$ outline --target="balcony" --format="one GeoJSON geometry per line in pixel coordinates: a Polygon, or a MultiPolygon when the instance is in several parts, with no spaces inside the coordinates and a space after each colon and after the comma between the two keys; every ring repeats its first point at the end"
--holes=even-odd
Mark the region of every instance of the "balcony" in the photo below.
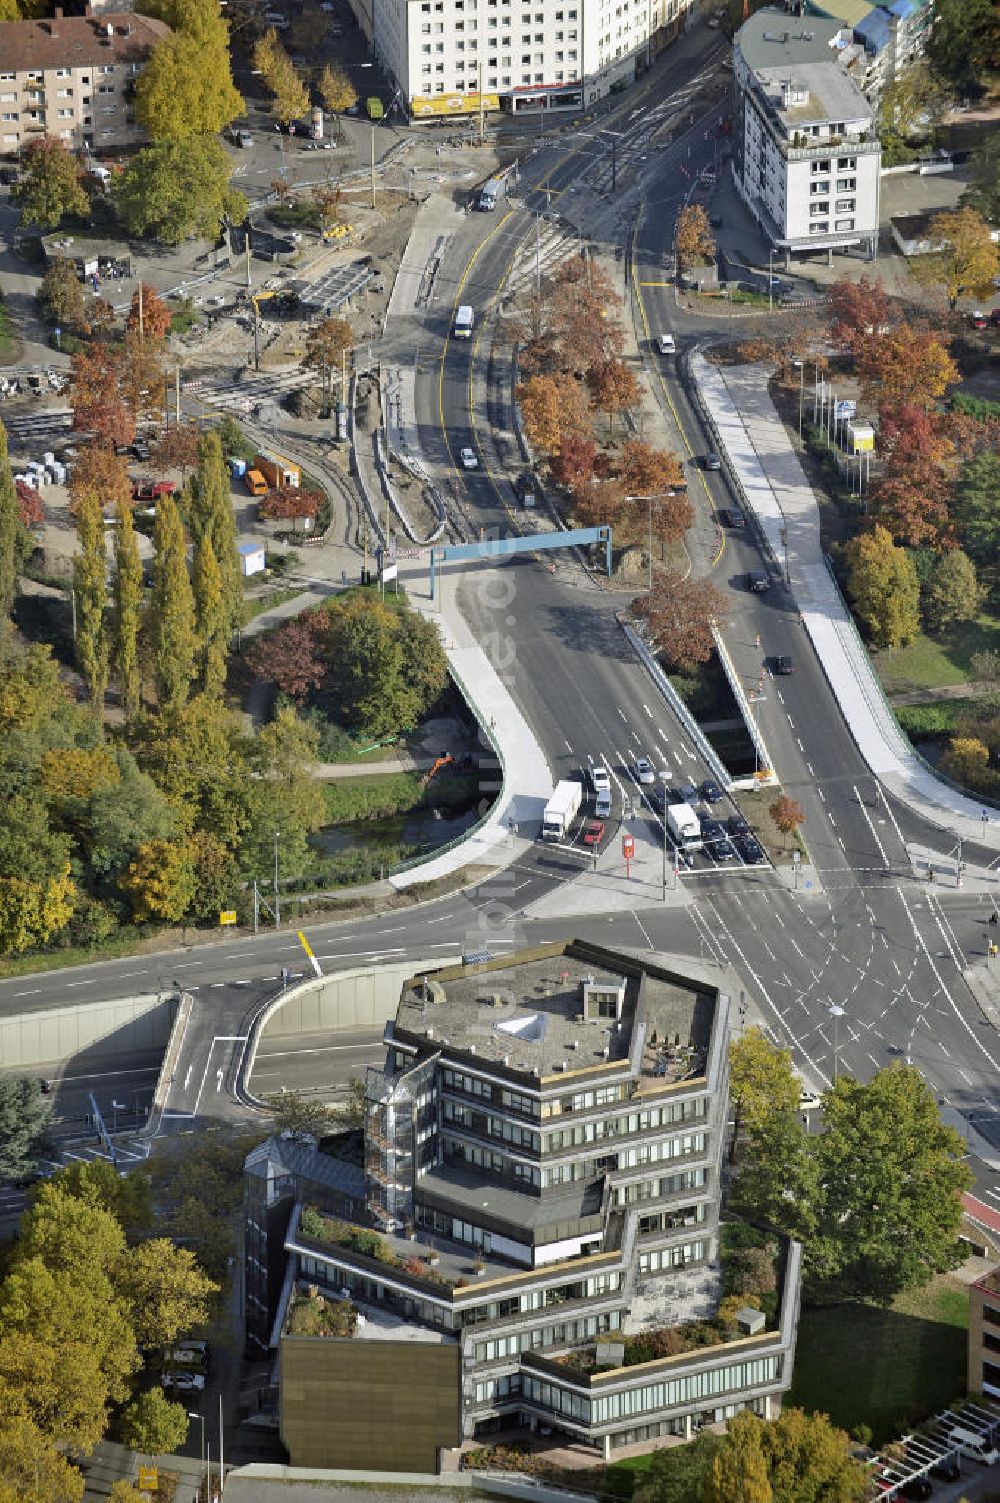
{"type": "Polygon", "coordinates": [[[779,139],[779,146],[786,160],[790,161],[809,160],[827,156],[834,152],[841,152],[851,156],[878,155],[881,151],[881,142],[877,139],[843,137],[845,138],[831,137],[796,146],[784,139],[779,139]]]}

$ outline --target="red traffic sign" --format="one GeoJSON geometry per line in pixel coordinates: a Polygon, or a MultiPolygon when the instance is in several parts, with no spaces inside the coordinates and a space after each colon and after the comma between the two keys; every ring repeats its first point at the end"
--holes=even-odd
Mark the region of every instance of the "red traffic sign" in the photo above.
{"type": "Polygon", "coordinates": [[[630,834],[625,834],[622,839],[622,847],[624,859],[628,862],[634,858],[634,837],[630,834]]]}

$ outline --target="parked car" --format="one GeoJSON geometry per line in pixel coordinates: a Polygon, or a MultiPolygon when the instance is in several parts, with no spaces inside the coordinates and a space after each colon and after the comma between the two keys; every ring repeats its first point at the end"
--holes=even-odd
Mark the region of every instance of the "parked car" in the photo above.
{"type": "Polygon", "coordinates": [[[739,811],[729,817],[727,821],[727,829],[730,834],[734,836],[745,836],[751,834],[751,828],[747,820],[739,811]]]}
{"type": "Polygon", "coordinates": [[[904,1484],[900,1490],[901,1495],[907,1499],[924,1500],[929,1499],[933,1493],[933,1486],[925,1476],[918,1476],[904,1484]]]}
{"type": "Polygon", "coordinates": [[[706,841],[704,849],[711,859],[717,862],[729,861],[735,859],[735,849],[728,838],[724,835],[720,838],[706,841]]]}
{"type": "Polygon", "coordinates": [[[930,1475],[936,1479],[950,1482],[959,1480],[961,1473],[961,1469],[959,1461],[956,1455],[952,1454],[943,1458],[930,1468],[930,1475]]]}
{"type": "Polygon", "coordinates": [[[980,330],[984,330],[988,328],[989,320],[986,313],[980,310],[976,310],[969,315],[969,320],[973,329],[980,330]]]}
{"type": "Polygon", "coordinates": [[[636,759],[635,768],[635,775],[636,779],[641,785],[650,786],[655,783],[655,775],[653,767],[646,757],[642,756],[636,759]]]}
{"type": "Polygon", "coordinates": [[[167,1372],[162,1375],[161,1385],[165,1390],[169,1390],[179,1394],[193,1394],[202,1392],[205,1387],[206,1379],[204,1374],[188,1372],[167,1372]]]}
{"type": "Polygon", "coordinates": [[[583,844],[594,847],[599,845],[605,835],[605,822],[598,820],[591,819],[586,822],[583,833],[583,844]]]}

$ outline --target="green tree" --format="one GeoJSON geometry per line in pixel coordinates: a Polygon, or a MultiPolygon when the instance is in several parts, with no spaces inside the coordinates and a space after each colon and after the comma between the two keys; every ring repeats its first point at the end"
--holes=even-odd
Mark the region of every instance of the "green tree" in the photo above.
{"type": "Polygon", "coordinates": [[[227,635],[243,624],[243,588],[237,545],[237,534],[227,469],[219,433],[213,429],[200,436],[198,450],[198,468],[192,479],[190,493],[189,522],[192,538],[196,544],[206,537],[210,538],[221,581],[227,635]]]}
{"type": "Polygon", "coordinates": [[[119,1265],[115,1282],[119,1297],[124,1301],[139,1348],[145,1351],[169,1345],[185,1333],[203,1324],[208,1316],[210,1299],[219,1289],[200,1267],[191,1249],[178,1247],[165,1237],[142,1242],[130,1249],[119,1265]]]}
{"type": "Polygon", "coordinates": [[[991,227],[974,208],[966,207],[934,215],[926,232],[931,242],[943,242],[944,249],[914,259],[911,263],[911,271],[921,282],[944,285],[950,308],[954,309],[960,297],[988,298],[992,295],[994,278],[1000,268],[1000,251],[991,238],[991,227]]]}
{"type": "Polygon", "coordinates": [[[50,1105],[42,1094],[38,1078],[3,1074],[0,1078],[0,1181],[16,1179],[31,1170],[45,1149],[50,1105]]]}
{"type": "Polygon", "coordinates": [[[76,604],[76,655],[95,716],[102,717],[108,678],[108,661],[109,647],[105,619],[107,595],[107,567],[103,510],[96,493],[90,490],[79,499],[77,525],[79,551],[74,561],[74,589],[76,604]]]}
{"type": "Polygon", "coordinates": [[[236,848],[243,838],[257,801],[265,796],[267,790],[254,789],[249,744],[239,719],[218,702],[199,693],[175,715],[151,717],[137,729],[136,754],[142,769],[150,775],[175,812],[179,830],[187,834],[196,829],[216,836],[230,849],[236,848]]]}
{"type": "Polygon", "coordinates": [[[46,271],[37,294],[37,302],[40,314],[48,322],[68,331],[83,330],[87,324],[84,289],[73,263],[67,257],[53,256],[48,262],[46,271]]]}
{"type": "Polygon", "coordinates": [[[254,65],[273,97],[271,107],[272,114],[284,126],[304,114],[309,106],[309,94],[276,33],[272,28],[257,44],[254,51],[254,65]]]}
{"type": "Polygon", "coordinates": [[[179,822],[177,813],[151,778],[139,769],[131,752],[119,747],[116,754],[121,776],[117,784],[97,789],[90,800],[84,844],[92,870],[97,877],[105,880],[113,887],[135,856],[140,846],[154,840],[166,840],[176,833],[179,822]]]}
{"type": "Polygon", "coordinates": [[[225,686],[228,642],[227,624],[221,577],[210,537],[206,533],[196,545],[193,584],[196,625],[200,651],[200,667],[204,692],[212,698],[220,697],[225,686]]]}
{"type": "Polygon", "coordinates": [[[37,225],[44,229],[55,228],[66,213],[85,217],[89,211],[89,201],[81,183],[81,170],[73,154],[62,142],[51,136],[45,135],[24,147],[21,153],[18,180],[12,195],[21,207],[23,222],[27,225],[37,225]]]}
{"type": "Polygon", "coordinates": [[[253,744],[252,753],[257,774],[251,794],[255,814],[244,838],[241,854],[247,872],[269,871],[272,865],[274,831],[280,831],[280,860],[285,874],[297,875],[305,868],[308,858],[307,836],[323,822],[321,793],[312,772],[317,755],[317,733],[314,727],[299,719],[294,710],[287,706],[280,709],[272,722],[263,728],[253,744]]]}
{"type": "Polygon", "coordinates": [[[263,1099],[272,1119],[274,1133],[290,1133],[296,1136],[307,1134],[320,1138],[330,1133],[336,1124],[336,1117],[332,1108],[323,1101],[307,1096],[300,1092],[284,1090],[263,1099]]]}
{"type": "Polygon", "coordinates": [[[932,68],[937,75],[961,94],[977,98],[983,91],[983,76],[990,68],[995,69],[998,49],[1000,45],[1000,18],[993,0],[936,0],[933,23],[926,50],[932,68]]]}
{"type": "Polygon", "coordinates": [[[130,234],[157,239],[174,246],[190,235],[216,240],[226,219],[240,223],[249,211],[245,196],[229,184],[233,166],[219,141],[214,136],[198,135],[155,143],[132,158],[115,183],[113,197],[119,215],[130,234]]]}
{"type": "Polygon", "coordinates": [[[186,702],[195,670],[196,647],[194,599],[187,567],[185,533],[176,504],[171,496],[163,496],[158,500],[154,534],[154,565],[150,618],[155,676],[158,700],[162,708],[172,712],[180,708],[186,702]]]}
{"type": "Polygon", "coordinates": [[[139,653],[140,630],[142,618],[143,576],[131,506],[119,502],[117,509],[117,526],[115,540],[115,562],[113,580],[113,610],[111,630],[113,657],[126,724],[131,725],[139,711],[141,702],[141,671],[139,653]]]}
{"type": "Polygon", "coordinates": [[[20,522],[16,490],[9,459],[7,435],[4,425],[0,421],[0,620],[8,618],[12,610],[17,590],[19,540],[20,522]]]}
{"type": "Polygon", "coordinates": [[[218,132],[243,112],[244,103],[232,80],[225,21],[217,10],[214,32],[194,36],[177,31],[156,45],[136,84],[136,116],[154,142],[183,141],[195,135],[209,136],[218,132]]]}
{"type": "Polygon", "coordinates": [[[919,630],[919,582],[913,560],[906,550],[895,545],[887,530],[877,525],[871,532],[857,537],[848,544],[845,554],[849,569],[848,586],[856,614],[874,643],[881,647],[897,647],[912,639],[919,630]]]}
{"type": "Polygon", "coordinates": [[[357,594],[339,602],[330,611],[329,645],[332,690],[347,722],[374,737],[412,728],[416,721],[416,704],[403,679],[403,646],[393,611],[379,602],[357,594]]]}
{"type": "Polygon", "coordinates": [[[941,117],[946,103],[944,92],[923,60],[911,63],[892,79],[882,92],[879,109],[879,133],[883,148],[883,156],[888,165],[909,161],[916,155],[916,149],[910,143],[914,138],[931,136],[941,117]]]}
{"type": "Polygon", "coordinates": [[[697,1503],[701,1499],[705,1480],[715,1454],[722,1442],[722,1437],[709,1430],[704,1430],[690,1443],[654,1451],[647,1473],[636,1473],[635,1503],[697,1503]]]}
{"type": "Polygon", "coordinates": [[[978,615],[982,602],[983,592],[978,582],[975,567],[968,555],[960,549],[953,549],[948,552],[937,556],[928,581],[923,590],[922,607],[924,622],[929,630],[939,631],[953,622],[973,620],[978,615]]]}
{"type": "Polygon", "coordinates": [[[150,1179],[142,1168],[123,1175],[106,1159],[77,1161],[58,1170],[48,1181],[65,1193],[111,1214],[128,1237],[149,1230],[154,1221],[150,1179]]]}
{"type": "Polygon", "coordinates": [[[815,1229],[816,1168],[810,1145],[813,1141],[806,1132],[797,1112],[781,1111],[762,1121],[753,1129],[745,1132],[733,1202],[747,1218],[807,1241],[815,1229]]]}
{"type": "Polygon", "coordinates": [[[921,1287],[932,1275],[954,1269],[964,1257],[958,1235],[962,1213],[961,1194],[972,1185],[972,1174],[963,1161],[965,1147],[959,1135],[941,1122],[936,1097],[917,1069],[897,1063],[873,1076],[867,1086],[842,1076],[824,1096],[824,1133],[809,1140],[816,1164],[816,1230],[805,1247],[805,1268],[810,1284],[828,1298],[869,1298],[886,1305],[903,1289],[921,1287]]]}
{"type": "Polygon", "coordinates": [[[167,840],[152,840],[140,846],[125,875],[119,879],[119,886],[131,902],[135,918],[140,922],[160,920],[170,923],[179,922],[187,912],[194,897],[196,881],[188,849],[185,843],[167,840]]]}
{"type": "Polygon", "coordinates": [[[66,1459],[52,1440],[41,1432],[26,1413],[22,1398],[8,1384],[0,1383],[0,1503],[81,1503],[86,1482],[81,1472],[66,1459]]]}
{"type": "Polygon", "coordinates": [[[70,1193],[65,1185],[49,1180],[40,1185],[35,1192],[30,1210],[24,1215],[18,1247],[19,1259],[39,1258],[51,1272],[62,1272],[82,1277],[105,1272],[119,1261],[125,1249],[124,1232],[115,1217],[100,1205],[70,1193]]]}
{"type": "Polygon", "coordinates": [[[702,1492],[703,1503],[772,1503],[772,1491],[761,1441],[761,1422],[750,1411],[744,1411],[729,1421],[726,1433],[709,1465],[702,1492]]]}
{"type": "Polygon", "coordinates": [[[18,877],[0,878],[0,954],[17,954],[43,945],[66,926],[72,916],[76,904],[77,892],[68,863],[63,871],[43,881],[33,881],[18,877]]]}
{"type": "Polygon", "coordinates": [[[755,1419],[760,1435],[760,1444],[775,1503],[855,1503],[859,1503],[868,1495],[870,1474],[865,1465],[852,1455],[850,1436],[832,1424],[824,1413],[807,1414],[801,1409],[784,1407],[777,1419],[767,1424],[755,1419]]]}
{"type": "Polygon", "coordinates": [[[971,181],[960,201],[975,209],[983,218],[992,223],[1000,222],[1000,134],[992,130],[973,153],[971,164],[971,181]]]}
{"type": "Polygon", "coordinates": [[[755,1131],[764,1126],[775,1113],[797,1112],[802,1086],[794,1071],[791,1052],[772,1043],[759,1027],[748,1029],[730,1042],[730,1096],[736,1111],[734,1152],[742,1130],[755,1131]]]}
{"type": "Polygon", "coordinates": [[[984,451],[967,460],[961,469],[956,490],[955,513],[965,551],[976,564],[980,578],[994,591],[1000,584],[1000,455],[984,451]]]}
{"type": "Polygon", "coordinates": [[[183,1404],[170,1402],[161,1387],[154,1387],[142,1393],[126,1407],[122,1414],[121,1429],[123,1443],[131,1450],[150,1457],[160,1454],[171,1454],[179,1450],[186,1440],[188,1432],[188,1414],[183,1404]]]}

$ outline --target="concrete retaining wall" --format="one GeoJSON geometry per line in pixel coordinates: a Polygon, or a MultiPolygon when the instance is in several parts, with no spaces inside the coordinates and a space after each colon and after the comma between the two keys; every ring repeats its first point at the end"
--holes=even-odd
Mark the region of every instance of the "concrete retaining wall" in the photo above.
{"type": "Polygon", "coordinates": [[[178,1000],[175,993],[125,998],[11,1015],[0,1019],[0,1060],[6,1070],[68,1059],[87,1049],[99,1054],[103,1043],[114,1054],[164,1047],[169,1039],[178,1000]]]}
{"type": "Polygon", "coordinates": [[[402,983],[425,965],[436,969],[450,963],[450,959],[442,957],[432,961],[403,960],[396,962],[375,964],[304,981],[274,1000],[268,1015],[262,1022],[260,1032],[270,1038],[323,1030],[337,1030],[380,1023],[394,1015],[402,983]]]}

